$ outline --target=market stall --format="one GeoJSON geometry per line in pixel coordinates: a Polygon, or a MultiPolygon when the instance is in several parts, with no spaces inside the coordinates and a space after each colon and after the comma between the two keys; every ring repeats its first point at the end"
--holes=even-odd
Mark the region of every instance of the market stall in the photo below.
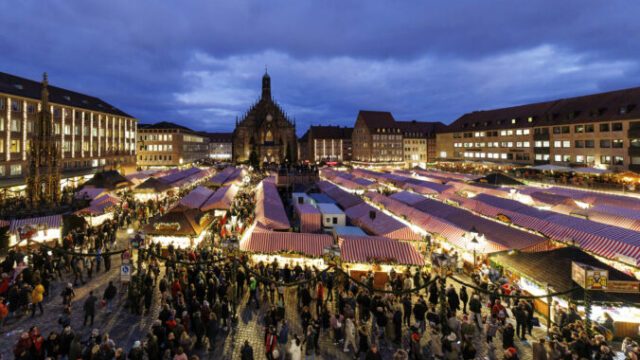
{"type": "MultiPolygon", "coordinates": [[[[509,281],[516,284],[528,294],[538,296],[547,294],[547,284],[551,285],[551,292],[562,292],[577,288],[578,284],[572,280],[572,261],[602,269],[608,272],[608,283],[605,291],[591,291],[592,300],[594,304],[592,311],[592,318],[600,322],[604,321],[602,313],[607,312],[614,318],[615,336],[620,337],[637,337],[640,323],[640,282],[632,276],[616,269],[598,260],[594,257],[575,247],[564,247],[545,252],[531,253],[520,252],[495,254],[490,257],[490,262],[496,267],[500,269],[509,281]]],[[[580,288],[573,292],[552,298],[566,309],[569,301],[581,303],[584,301],[584,290],[580,288]]],[[[546,318],[548,309],[547,298],[543,297],[534,301],[535,309],[546,318]]],[[[579,310],[584,311],[583,306],[579,306],[579,310]]]]}
{"type": "Polygon", "coordinates": [[[158,243],[163,247],[168,247],[171,243],[174,247],[181,248],[186,248],[198,246],[208,234],[207,230],[214,221],[214,217],[197,209],[190,209],[182,206],[178,206],[145,226],[144,231],[151,243],[158,243]]]}
{"type": "Polygon", "coordinates": [[[280,263],[287,263],[291,266],[299,265],[303,266],[306,265],[315,266],[319,268],[324,268],[325,266],[321,257],[323,253],[323,249],[334,244],[333,238],[329,235],[321,234],[273,232],[271,231],[257,232],[253,231],[250,235],[243,238],[240,244],[240,249],[246,251],[254,253],[252,256],[254,261],[263,261],[267,263],[277,260],[280,263]]]}
{"type": "Polygon", "coordinates": [[[199,209],[214,193],[214,191],[208,188],[203,186],[199,186],[194,189],[188,194],[185,196],[178,202],[179,204],[189,208],[199,209]]]}
{"type": "Polygon", "coordinates": [[[239,190],[238,186],[234,184],[221,187],[201,205],[200,209],[203,211],[214,211],[214,215],[219,216],[223,216],[230,208],[233,200],[239,190]]]}
{"type": "Polygon", "coordinates": [[[313,233],[321,231],[322,227],[322,215],[320,211],[312,205],[306,204],[295,203],[294,207],[297,218],[299,225],[300,232],[305,233],[313,233]]]}
{"type": "Polygon", "coordinates": [[[10,239],[9,246],[12,246],[16,244],[21,240],[21,230],[28,228],[33,229],[28,234],[29,240],[40,243],[58,241],[61,239],[62,222],[62,215],[51,215],[42,217],[28,218],[16,220],[11,220],[9,228],[10,239]]]}
{"type": "Polygon", "coordinates": [[[343,235],[338,238],[343,264],[343,269],[356,279],[369,272],[374,272],[374,287],[383,287],[389,278],[389,273],[392,269],[397,272],[404,272],[407,266],[422,266],[426,264],[423,258],[411,244],[383,237],[371,236],[363,236],[343,235]]]}
{"type": "Polygon", "coordinates": [[[258,187],[256,191],[256,207],[255,209],[256,221],[269,230],[282,231],[290,231],[290,224],[281,199],[275,185],[271,182],[263,181],[258,187]]]}
{"type": "Polygon", "coordinates": [[[82,209],[75,212],[74,214],[84,217],[88,224],[92,226],[97,226],[103,223],[104,221],[112,219],[115,211],[120,205],[122,201],[119,197],[109,194],[104,194],[99,197],[92,200],[88,207],[82,209]]]}

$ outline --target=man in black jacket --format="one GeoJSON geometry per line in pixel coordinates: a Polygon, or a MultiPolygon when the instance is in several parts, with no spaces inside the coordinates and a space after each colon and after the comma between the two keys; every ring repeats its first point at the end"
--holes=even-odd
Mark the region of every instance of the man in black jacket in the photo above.
{"type": "Polygon", "coordinates": [[[86,325],[87,320],[90,316],[91,320],[90,325],[92,326],[94,321],[95,311],[95,304],[97,300],[97,298],[93,295],[93,291],[90,291],[89,294],[88,298],[86,299],[83,307],[84,311],[84,319],[83,326],[87,326],[86,325]]]}
{"type": "Polygon", "coordinates": [[[473,322],[477,325],[480,330],[482,330],[482,322],[481,311],[482,305],[480,301],[480,298],[478,294],[473,294],[471,299],[469,302],[469,309],[471,313],[472,319],[473,322]]]}
{"type": "Polygon", "coordinates": [[[103,294],[103,299],[106,303],[106,313],[109,314],[112,312],[112,303],[117,293],[117,288],[113,285],[112,281],[109,281],[109,283],[103,294]]]}

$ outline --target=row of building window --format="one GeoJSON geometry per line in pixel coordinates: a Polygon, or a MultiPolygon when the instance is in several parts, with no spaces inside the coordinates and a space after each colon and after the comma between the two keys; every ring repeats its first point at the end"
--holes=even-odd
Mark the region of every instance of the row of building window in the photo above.
{"type": "Polygon", "coordinates": [[[148,141],[146,140],[153,141],[172,141],[172,134],[152,134],[150,135],[140,135],[139,138],[140,141],[148,141]]]}
{"type": "MultiPolygon", "coordinates": [[[[15,132],[21,132],[22,130],[21,123],[22,125],[22,120],[16,119],[12,119],[10,123],[10,131],[15,132]]],[[[97,136],[104,137],[105,135],[105,129],[103,128],[98,129],[94,127],[91,131],[92,136],[97,137],[97,136]]],[[[27,128],[27,132],[30,133],[34,131],[34,121],[26,121],[27,128]]],[[[60,135],[61,128],[61,124],[54,123],[54,135],[60,135]]],[[[126,140],[130,137],[133,138],[134,133],[127,130],[121,130],[126,140]]],[[[0,131],[5,131],[5,118],[0,115],[0,131]]],[[[64,125],[64,135],[71,135],[71,125],[64,125]]],[[[74,126],[74,135],[81,136],[81,131],[82,127],[78,126],[74,126]]],[[[90,126],[85,126],[83,134],[89,134],[90,130],[90,126]]],[[[106,136],[111,138],[111,128],[106,128],[106,136]]],[[[119,136],[117,128],[114,132],[115,136],[119,136]]]]}
{"type": "MultiPolygon", "coordinates": [[[[530,129],[518,129],[514,130],[484,131],[458,133],[454,133],[454,138],[488,137],[505,136],[522,136],[530,134],[530,129]]],[[[600,132],[622,131],[623,127],[622,122],[616,122],[614,123],[603,123],[598,126],[600,132]]],[[[593,133],[595,130],[595,124],[581,124],[579,125],[573,125],[574,133],[578,134],[585,133],[593,133]]],[[[566,125],[564,126],[556,126],[552,127],[553,134],[567,134],[571,133],[571,126],[566,125]]],[[[538,128],[534,129],[534,133],[537,135],[549,134],[549,128],[538,128]]],[[[635,123],[631,123],[632,127],[635,123]]]]}
{"type": "Polygon", "coordinates": [[[140,161],[172,161],[172,155],[162,155],[144,156],[140,155],[139,158],[140,161]]]}
{"type": "Polygon", "coordinates": [[[147,145],[145,149],[143,150],[150,151],[156,151],[160,152],[165,151],[171,151],[174,149],[173,148],[172,144],[150,144],[152,145],[147,145]]]}
{"type": "Polygon", "coordinates": [[[378,135],[374,134],[373,136],[372,134],[372,140],[376,141],[379,140],[402,140],[402,135],[392,135],[394,134],[386,135],[378,135]]]}
{"type": "MultiPolygon", "coordinates": [[[[528,148],[532,145],[528,140],[523,142],[477,142],[473,143],[469,142],[461,143],[454,143],[454,148],[474,148],[511,148],[515,146],[517,148],[528,148]]],[[[601,148],[624,148],[624,141],[621,139],[604,139],[599,142],[601,148]]],[[[595,148],[595,140],[574,140],[574,148],[595,148]]],[[[571,140],[555,140],[553,142],[554,148],[571,148],[571,140]]],[[[550,147],[550,141],[546,140],[534,141],[534,147],[539,148],[546,148],[550,147]]],[[[640,147],[640,139],[633,139],[631,143],[633,147],[640,147]]],[[[408,152],[407,148],[404,149],[408,152]]]]}

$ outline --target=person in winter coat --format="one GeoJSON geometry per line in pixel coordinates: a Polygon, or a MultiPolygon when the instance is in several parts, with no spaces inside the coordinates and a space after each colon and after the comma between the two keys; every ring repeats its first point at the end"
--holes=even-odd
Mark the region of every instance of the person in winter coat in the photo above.
{"type": "Polygon", "coordinates": [[[460,300],[456,292],[454,287],[450,285],[451,286],[447,289],[446,294],[447,297],[450,310],[455,311],[459,310],[460,300]]]}
{"type": "Polygon", "coordinates": [[[482,306],[479,295],[477,294],[473,294],[471,299],[469,302],[469,310],[471,313],[471,320],[480,330],[482,327],[482,318],[481,314],[482,306]]]}
{"type": "Polygon", "coordinates": [[[528,314],[525,307],[524,303],[520,302],[512,311],[516,321],[516,335],[520,337],[523,340],[525,340],[525,335],[527,331],[527,324],[528,314]]]}
{"type": "Polygon", "coordinates": [[[411,338],[409,352],[409,359],[414,360],[419,360],[423,359],[420,342],[420,337],[417,333],[413,333],[411,338]]]}
{"type": "Polygon", "coordinates": [[[45,291],[45,290],[44,286],[40,283],[38,283],[34,288],[32,291],[31,297],[32,307],[32,317],[34,317],[36,312],[36,307],[39,307],[42,316],[43,314],[43,308],[42,304],[43,300],[43,295],[45,291]]]}
{"type": "Polygon", "coordinates": [[[343,349],[344,352],[348,352],[349,350],[348,346],[350,343],[353,348],[355,352],[356,350],[356,341],[355,343],[356,335],[356,327],[353,320],[351,318],[347,318],[345,321],[345,339],[343,349]]]}
{"type": "Polygon", "coordinates": [[[24,360],[28,360],[31,356],[30,352],[33,345],[30,337],[28,333],[24,332],[18,340],[13,350],[14,355],[16,359],[24,360]]]}
{"type": "Polygon", "coordinates": [[[248,340],[245,340],[244,344],[241,350],[241,360],[253,360],[254,358],[253,353],[253,349],[249,343],[248,340]]]}
{"type": "Polygon", "coordinates": [[[78,359],[82,357],[82,341],[81,334],[77,333],[79,334],[75,334],[73,339],[70,345],[68,358],[71,359],[78,359]]]}
{"type": "Polygon", "coordinates": [[[369,334],[365,326],[363,325],[361,326],[360,326],[358,330],[359,342],[358,350],[355,355],[356,359],[357,358],[359,357],[361,353],[366,353],[369,346],[369,334]]]}
{"type": "Polygon", "coordinates": [[[382,360],[381,354],[379,352],[377,346],[373,345],[372,345],[367,352],[365,356],[365,360],[382,360]]]}
{"type": "Polygon", "coordinates": [[[461,345],[456,334],[452,332],[445,338],[443,342],[443,346],[445,351],[445,358],[448,360],[458,360],[461,352],[461,345]]]}
{"type": "Polygon", "coordinates": [[[315,354],[317,350],[316,347],[316,340],[315,340],[317,335],[315,330],[313,326],[310,324],[307,328],[306,338],[305,338],[304,342],[306,346],[305,349],[305,358],[306,360],[311,359],[315,359],[315,354]]]}
{"type": "Polygon", "coordinates": [[[109,281],[109,283],[103,294],[103,300],[105,301],[106,309],[107,314],[110,314],[112,311],[112,304],[114,299],[117,294],[117,288],[113,285],[112,281],[109,281]]]}
{"type": "Polygon", "coordinates": [[[463,310],[463,314],[467,314],[467,303],[469,299],[466,287],[465,286],[461,286],[459,297],[461,304],[462,302],[463,310]]]}
{"type": "Polygon", "coordinates": [[[511,347],[515,347],[514,342],[515,331],[512,324],[511,323],[507,323],[504,328],[502,332],[502,336],[503,348],[507,349],[511,347]]]}
{"type": "Polygon", "coordinates": [[[289,352],[291,359],[292,360],[301,360],[302,356],[302,343],[298,337],[296,336],[294,340],[291,344],[289,348],[289,352]]]}
{"type": "Polygon", "coordinates": [[[209,315],[209,319],[206,326],[207,327],[206,331],[209,344],[209,351],[213,351],[214,349],[215,339],[217,335],[219,327],[219,325],[215,312],[211,312],[209,315]]]}
{"type": "Polygon", "coordinates": [[[496,334],[500,324],[496,316],[492,315],[487,317],[486,328],[486,339],[487,343],[491,343],[496,334]]]}

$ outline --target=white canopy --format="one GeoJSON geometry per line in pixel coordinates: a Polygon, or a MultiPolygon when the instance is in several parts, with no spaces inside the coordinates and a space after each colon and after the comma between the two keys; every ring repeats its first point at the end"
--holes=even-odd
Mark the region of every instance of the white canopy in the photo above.
{"type": "Polygon", "coordinates": [[[557,171],[567,171],[565,172],[575,171],[574,169],[567,167],[549,164],[543,164],[545,165],[540,165],[531,167],[530,169],[538,170],[557,171]]]}
{"type": "Polygon", "coordinates": [[[611,173],[611,171],[610,170],[594,168],[585,167],[583,168],[579,168],[573,169],[573,171],[582,173],[599,174],[611,173]]]}

